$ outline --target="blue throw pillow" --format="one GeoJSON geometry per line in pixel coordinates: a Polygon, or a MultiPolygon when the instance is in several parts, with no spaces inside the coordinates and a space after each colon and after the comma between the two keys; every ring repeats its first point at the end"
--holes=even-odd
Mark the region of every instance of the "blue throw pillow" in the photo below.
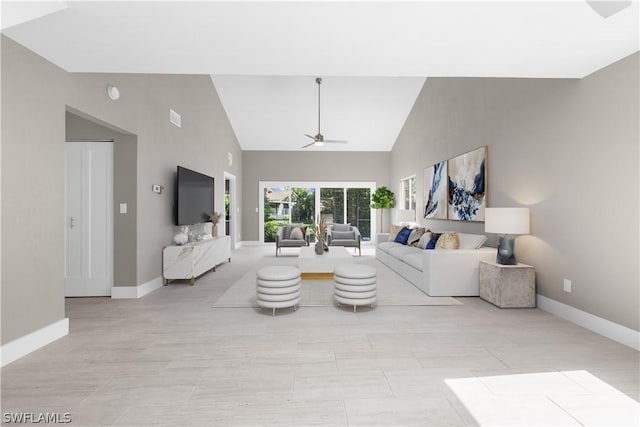
{"type": "Polygon", "coordinates": [[[400,243],[404,245],[406,245],[412,230],[406,227],[403,227],[398,233],[394,241],[395,242],[400,243]]]}
{"type": "Polygon", "coordinates": [[[437,241],[441,235],[441,233],[439,234],[434,233],[431,240],[428,242],[425,248],[426,249],[435,249],[435,248],[437,241]]]}

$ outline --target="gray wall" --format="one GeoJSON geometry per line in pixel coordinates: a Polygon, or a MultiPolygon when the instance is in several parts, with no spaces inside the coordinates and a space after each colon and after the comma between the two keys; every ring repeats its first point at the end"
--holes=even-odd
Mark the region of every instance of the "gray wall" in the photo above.
{"type": "MultiPolygon", "coordinates": [[[[538,294],[639,331],[639,276],[638,272],[639,200],[639,54],[635,54],[580,80],[489,79],[473,78],[428,78],[392,151],[391,162],[393,186],[406,175],[417,174],[418,199],[423,199],[423,169],[439,161],[448,159],[483,145],[488,145],[488,198],[490,207],[530,206],[531,210],[531,235],[517,238],[516,251],[519,261],[535,266],[538,294]],[[572,294],[562,291],[564,277],[573,281],[572,294]]],[[[434,230],[461,230],[478,233],[484,233],[484,224],[437,220],[421,221],[434,230]]]]}
{"type": "Polygon", "coordinates": [[[113,195],[114,199],[113,213],[114,223],[114,286],[135,286],[137,282],[137,269],[136,256],[137,246],[136,231],[137,209],[137,174],[137,138],[132,135],[127,135],[94,122],[91,118],[85,118],[66,112],[66,140],[113,139],[114,153],[113,195]],[[120,214],[119,208],[120,203],[127,203],[127,214],[120,214]]]}
{"type": "Polygon", "coordinates": [[[96,74],[79,74],[67,73],[2,35],[2,269],[2,344],[64,318],[63,240],[65,111],[69,111],[137,139],[135,175],[127,185],[135,187],[136,199],[135,241],[135,279],[129,268],[120,285],[139,285],[161,276],[161,247],[171,243],[175,231],[172,215],[175,169],[178,164],[216,177],[216,209],[222,211],[224,207],[224,171],[235,174],[242,189],[242,156],[241,151],[209,76],[96,74]],[[169,107],[182,114],[182,129],[168,123],[169,107]],[[106,87],[110,83],[120,88],[121,98],[112,102],[106,95],[106,87]],[[164,186],[164,193],[160,196],[150,190],[153,183],[164,186]],[[227,151],[234,155],[234,165],[227,166],[227,151]]]}
{"type": "Polygon", "coordinates": [[[36,55],[26,54],[24,49],[2,36],[1,55],[2,115],[1,119],[2,159],[1,194],[2,198],[1,337],[3,344],[64,318],[63,262],[64,192],[64,153],[63,149],[65,126],[64,96],[68,74],[36,55]]]}
{"type": "Polygon", "coordinates": [[[244,208],[243,223],[243,239],[247,241],[259,241],[259,216],[255,209],[259,207],[259,181],[371,181],[376,182],[377,186],[388,185],[389,179],[389,166],[390,152],[343,152],[317,151],[299,152],[263,151],[244,151],[243,156],[244,182],[242,191],[244,208]]]}
{"type": "Polygon", "coordinates": [[[236,160],[232,166],[227,165],[227,152],[232,152],[234,159],[241,159],[241,151],[209,76],[90,74],[74,74],[68,106],[97,118],[137,136],[137,258],[137,285],[143,284],[161,275],[161,248],[172,243],[172,238],[175,233],[173,214],[176,164],[215,177],[215,206],[218,211],[224,211],[224,170],[238,176],[242,176],[242,162],[236,160]],[[121,97],[116,103],[107,99],[105,90],[108,83],[114,84],[120,89],[121,97]],[[178,128],[169,122],[169,108],[182,114],[182,127],[178,128]],[[151,191],[153,183],[164,186],[163,194],[159,195],[151,191]]]}

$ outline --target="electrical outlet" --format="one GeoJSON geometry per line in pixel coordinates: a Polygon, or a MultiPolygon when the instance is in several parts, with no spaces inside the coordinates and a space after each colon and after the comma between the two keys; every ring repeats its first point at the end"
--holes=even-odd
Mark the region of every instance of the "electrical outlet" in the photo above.
{"type": "Polygon", "coordinates": [[[563,290],[566,292],[571,293],[572,281],[568,279],[564,279],[563,290]]]}

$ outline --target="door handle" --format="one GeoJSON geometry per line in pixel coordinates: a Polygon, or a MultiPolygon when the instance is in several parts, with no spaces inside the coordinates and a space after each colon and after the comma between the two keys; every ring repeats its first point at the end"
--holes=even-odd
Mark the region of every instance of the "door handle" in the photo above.
{"type": "Polygon", "coordinates": [[[72,217],[70,217],[70,221],[69,224],[70,228],[74,228],[75,226],[75,219],[72,217]]]}

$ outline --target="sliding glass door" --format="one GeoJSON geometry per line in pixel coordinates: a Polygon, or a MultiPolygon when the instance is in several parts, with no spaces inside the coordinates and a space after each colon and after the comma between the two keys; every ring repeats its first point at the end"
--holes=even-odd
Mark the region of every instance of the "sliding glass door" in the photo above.
{"type": "Polygon", "coordinates": [[[344,188],[320,188],[320,204],[321,214],[327,221],[327,223],[344,223],[344,188]]]}
{"type": "Polygon", "coordinates": [[[370,206],[371,202],[371,190],[363,188],[345,188],[346,196],[346,204],[347,220],[346,222],[358,227],[358,228],[361,233],[363,241],[367,241],[371,240],[371,210],[370,206]]]}
{"type": "Polygon", "coordinates": [[[370,209],[370,199],[371,193],[375,186],[374,182],[357,183],[335,182],[330,183],[316,182],[260,182],[260,190],[262,195],[260,207],[261,215],[259,227],[262,242],[274,242],[278,227],[291,223],[301,223],[311,227],[316,216],[320,214],[330,223],[349,223],[358,227],[361,232],[363,241],[370,241],[373,232],[371,224],[375,224],[375,211],[370,209]]]}
{"type": "Polygon", "coordinates": [[[315,214],[315,187],[294,187],[287,185],[281,186],[271,186],[263,188],[263,229],[262,233],[264,242],[275,242],[275,237],[278,227],[291,223],[301,223],[312,227],[315,214]]]}

